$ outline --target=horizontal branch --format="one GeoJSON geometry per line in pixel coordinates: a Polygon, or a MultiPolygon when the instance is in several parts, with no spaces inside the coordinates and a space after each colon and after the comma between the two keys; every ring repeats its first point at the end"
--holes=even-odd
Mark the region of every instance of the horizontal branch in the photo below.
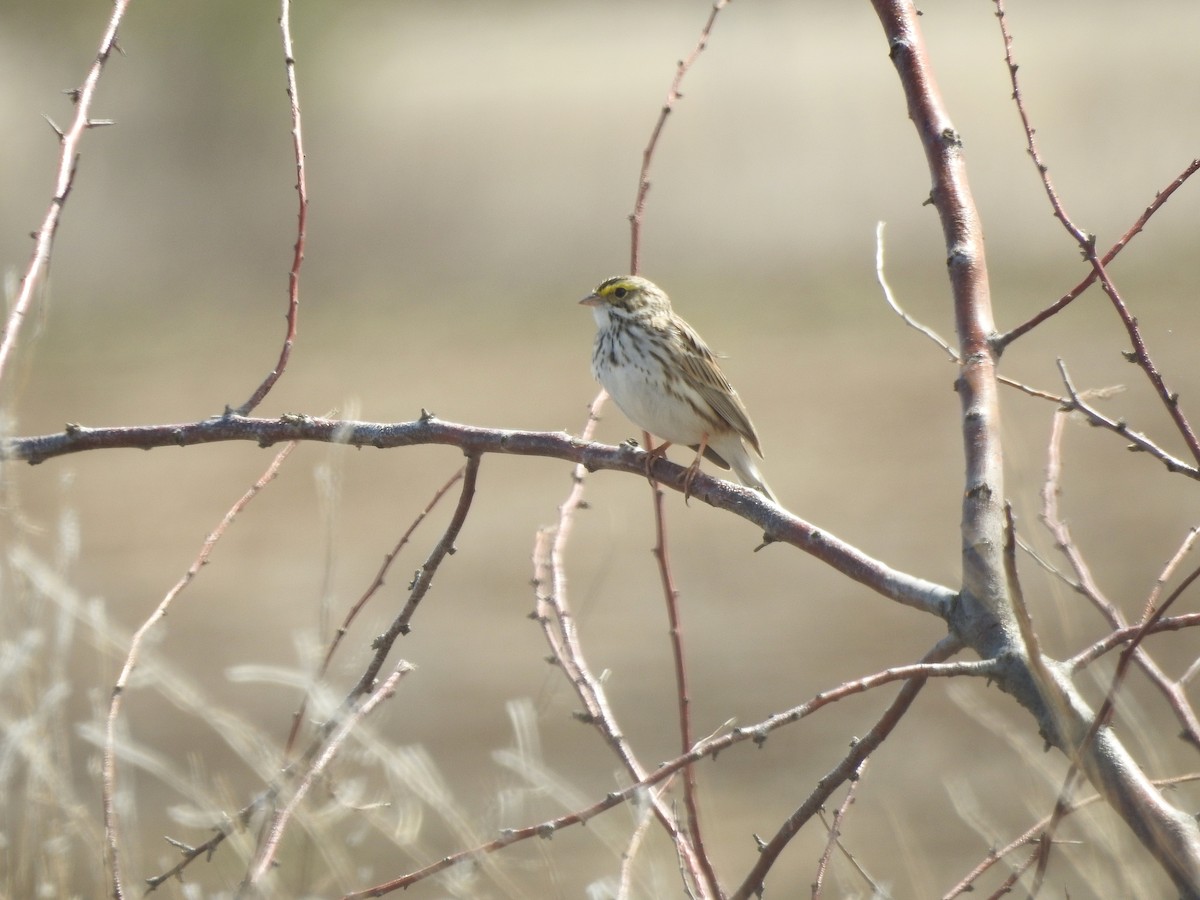
{"type": "MultiPolygon", "coordinates": [[[[628,444],[614,446],[578,439],[565,433],[490,429],[443,421],[423,410],[419,420],[390,424],[337,420],[290,414],[274,419],[252,418],[230,414],[190,423],[100,428],[69,424],[62,433],[33,437],[17,437],[0,440],[0,460],[39,463],[61,455],[105,449],[143,449],[234,441],[253,441],[262,448],[289,441],[312,441],[383,449],[432,444],[454,446],[470,455],[494,453],[554,458],[584,465],[589,470],[612,470],[645,476],[648,464],[656,482],[682,493],[688,469],[628,444]]],[[[691,497],[757,524],[772,541],[792,544],[889,599],[946,618],[957,594],[947,587],[899,572],[765,499],[756,491],[700,473],[690,484],[691,497]]]]}

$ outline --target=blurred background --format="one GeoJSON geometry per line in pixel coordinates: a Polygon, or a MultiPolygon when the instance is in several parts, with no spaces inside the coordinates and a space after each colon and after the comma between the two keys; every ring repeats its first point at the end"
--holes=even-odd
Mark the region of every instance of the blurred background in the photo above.
{"type": "MultiPolygon", "coordinates": [[[[259,410],[403,422],[421,411],[486,427],[579,431],[596,388],[588,372],[593,318],[576,303],[598,280],[629,269],[629,224],[640,161],[677,64],[693,47],[711,5],[700,0],[607,4],[378,2],[302,3],[292,12],[311,197],[298,341],[287,373],[259,410]]],[[[907,311],[952,340],[945,256],[922,153],[870,4],[736,2],[723,11],[660,141],[644,223],[643,269],[720,353],[764,440],[766,477],[789,509],[899,569],[955,587],[962,459],[953,366],[887,308],[874,279],[875,222],[886,221],[888,279],[907,311]]],[[[89,131],[54,251],[52,271],[3,394],[5,431],[22,436],[87,426],[193,421],[242,403],[275,362],[282,338],[297,205],[277,3],[133,3],[93,109],[116,126],[89,131]]],[[[531,544],[570,489],[570,467],[550,460],[485,457],[471,518],[397,652],[418,667],[312,799],[280,855],[279,896],[338,896],[599,798],[623,779],[600,739],[570,717],[577,704],[532,621],[531,544]],[[505,763],[514,747],[552,773],[537,781],[505,763]]],[[[234,525],[153,638],[125,701],[121,803],[129,884],[167,869],[176,857],[162,835],[197,844],[271,776],[302,690],[329,636],[403,532],[462,461],[449,447],[375,451],[304,445],[234,525]]],[[[133,631],[182,575],[208,533],[272,458],[249,443],[174,450],[100,452],[4,469],[3,644],[6,807],[0,844],[9,896],[99,896],[103,890],[96,732],[133,631]]],[[[752,550],[760,535],[748,523],[673,495],[666,497],[698,735],[757,721],[848,679],[917,660],[945,631],[940,622],[876,597],[793,549],[752,550]]],[[[1012,4],[1015,51],[1041,149],[1068,211],[1106,249],[1200,150],[1200,6],[1174,0],[1137,7],[1114,3],[1012,4]]],[[[842,834],[848,850],[895,897],[939,897],[979,861],[1051,811],[1065,767],[1008,697],[980,683],[931,684],[871,764],[842,834]]],[[[921,23],[983,215],[996,316],[1002,330],[1024,321],[1087,274],[1078,250],[1053,217],[1024,145],[992,4],[927,3],[921,23]]],[[[571,598],[591,665],[603,672],[617,718],[647,767],[676,755],[675,690],[645,481],[604,472],[593,476],[568,555],[571,598]]],[[[8,0],[0,9],[0,253],[11,298],[51,196],[58,146],[42,115],[64,127],[111,10],[103,3],[8,0]]],[[[1131,619],[1200,512],[1192,485],[1108,435],[1079,426],[1065,438],[1064,511],[1101,587],[1131,619]]],[[[864,694],[698,768],[711,852],[725,885],[737,885],[767,839],[894,696],[895,688],[864,694]]],[[[1193,419],[1198,415],[1196,185],[1186,185],[1111,268],[1158,364],[1193,419]]],[[[1128,342],[1107,300],[1095,289],[1005,353],[1003,373],[1059,394],[1058,357],[1081,388],[1126,385],[1104,408],[1179,454],[1186,452],[1138,371],[1121,359],[1128,342]]],[[[418,897],[609,897],[633,819],[623,809],[409,889],[418,897]]],[[[1170,889],[1120,823],[1097,806],[1067,822],[1049,870],[1057,890],[1072,897],[1165,896],[1170,889]]],[[[1010,391],[1004,395],[1008,488],[1026,541],[1065,569],[1037,516],[1053,405],[1010,391]]],[[[330,697],[345,693],[449,517],[447,502],[427,520],[345,642],[330,679],[330,697]]],[[[1025,557],[1025,589],[1048,653],[1068,657],[1109,630],[1078,595],[1025,557]]],[[[1154,778],[1195,769],[1162,700],[1135,677],[1117,727],[1154,778]]],[[[159,891],[162,896],[218,896],[237,887],[252,832],[159,891]]],[[[826,835],[810,822],[768,879],[770,896],[806,896],[826,835]]],[[[676,862],[666,842],[653,837],[639,860],[635,896],[679,896],[676,862]]],[[[1187,632],[1154,639],[1153,650],[1174,677],[1198,655],[1187,632]]],[[[826,896],[870,896],[869,886],[839,858],[826,896]]],[[[636,431],[610,408],[598,436],[615,444],[636,431]]],[[[1094,699],[1112,668],[1108,660],[1079,676],[1094,699]]]]}

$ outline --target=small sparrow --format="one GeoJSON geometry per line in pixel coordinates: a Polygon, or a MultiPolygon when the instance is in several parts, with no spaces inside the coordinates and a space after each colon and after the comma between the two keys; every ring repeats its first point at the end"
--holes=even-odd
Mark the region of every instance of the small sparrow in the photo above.
{"type": "Polygon", "coordinates": [[[744,404],[717,364],[714,354],[695,330],[673,311],[667,295],[649,280],[636,276],[618,276],[605,280],[579,302],[591,308],[598,327],[592,358],[592,374],[636,426],[665,441],[650,453],[660,457],[671,444],[684,445],[698,451],[684,481],[685,498],[703,455],[725,469],[732,468],[742,483],[773,501],[777,500],[760,474],[749,448],[762,458],[761,444],[744,404]]]}

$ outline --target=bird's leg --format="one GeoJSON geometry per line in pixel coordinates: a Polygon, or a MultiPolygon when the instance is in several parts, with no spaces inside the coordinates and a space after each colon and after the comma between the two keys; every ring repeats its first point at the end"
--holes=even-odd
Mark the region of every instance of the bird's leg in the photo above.
{"type": "Polygon", "coordinates": [[[654,447],[650,433],[644,431],[643,434],[644,443],[647,449],[647,456],[645,462],[645,474],[652,487],[656,487],[658,484],[651,473],[651,469],[656,459],[665,458],[665,452],[671,445],[670,441],[665,441],[657,447],[654,447]]]}
{"type": "Polygon", "coordinates": [[[690,489],[693,480],[699,470],[701,462],[707,447],[709,437],[707,433],[703,433],[697,449],[696,457],[686,471],[684,480],[683,489],[685,503],[686,505],[690,497],[690,489]]]}

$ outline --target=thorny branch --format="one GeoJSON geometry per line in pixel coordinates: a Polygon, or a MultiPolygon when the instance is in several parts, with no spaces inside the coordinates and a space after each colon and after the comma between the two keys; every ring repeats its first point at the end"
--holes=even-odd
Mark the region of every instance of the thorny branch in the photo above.
{"type": "Polygon", "coordinates": [[[63,208],[74,185],[83,134],[90,128],[112,123],[91,119],[91,110],[102,71],[113,51],[118,49],[117,32],[131,0],[115,0],[112,13],[95,58],[82,85],[68,92],[77,109],[72,123],[64,132],[51,123],[60,140],[60,154],[53,196],[42,224],[35,234],[35,248],[22,280],[19,293],[9,313],[0,347],[0,384],[3,379],[18,340],[23,322],[32,307],[34,295],[44,280],[49,268],[53,245],[63,208]]]}
{"type": "Polygon", "coordinates": [[[665,124],[677,101],[683,96],[680,90],[684,77],[706,46],[716,19],[721,10],[728,4],[729,0],[715,0],[709,16],[701,31],[699,40],[689,55],[677,63],[676,73],[668,90],[667,96],[643,155],[633,211],[629,217],[631,228],[631,265],[630,274],[640,275],[641,233],[647,196],[650,188],[649,172],[657,145],[665,124]]]}
{"type": "Polygon", "coordinates": [[[283,463],[295,447],[296,443],[289,443],[276,456],[262,476],[230,508],[219,524],[207,537],[194,561],[177,583],[170,589],[156,608],[133,635],[122,670],[113,688],[106,723],[102,766],[103,800],[107,860],[113,898],[126,895],[121,872],[120,839],[116,797],[117,775],[116,731],[125,691],[139,660],[141,646],[146,637],[166,616],[173,602],[193,580],[208,561],[215,546],[241,511],[274,479],[283,463]]]}
{"type": "MultiPolygon", "coordinates": [[[[1017,74],[1018,68],[1012,53],[1012,37],[1008,27],[1008,17],[1003,0],[993,0],[996,7],[1014,99],[1024,128],[1028,151],[1036,167],[1055,216],[1080,247],[1125,327],[1133,350],[1125,356],[1131,362],[1136,362],[1143,370],[1196,461],[1200,463],[1200,441],[1180,407],[1178,394],[1170,390],[1150,355],[1136,318],[1132,315],[1107,272],[1105,261],[1097,255],[1095,235],[1086,233],[1069,217],[1049,175],[1049,168],[1042,158],[1035,137],[1035,133],[1022,94],[1017,74]]],[[[1194,169],[1190,166],[1183,177],[1189,176],[1194,169]]]]}
{"type": "MultiPolygon", "coordinates": [[[[672,777],[685,766],[718,754],[735,745],[749,741],[761,746],[773,731],[805,718],[828,705],[864,691],[899,681],[906,682],[897,699],[866,736],[858,742],[847,757],[821,781],[821,785],[804,807],[810,818],[821,804],[816,798],[828,796],[824,789],[827,781],[832,783],[831,790],[851,778],[862,761],[890,732],[920,689],[911,687],[931,677],[993,677],[999,669],[994,662],[974,660],[954,663],[925,662],[886,670],[864,678],[846,682],[816,695],[812,700],[746,727],[740,727],[701,740],[688,753],[662,763],[641,780],[608,794],[605,798],[585,808],[530,826],[503,829],[499,837],[487,843],[446,856],[416,871],[345,896],[344,900],[381,896],[407,887],[430,876],[517,842],[535,837],[548,838],[563,828],[584,823],[607,810],[636,798],[672,777]]],[[[944,639],[926,657],[955,652],[957,645],[952,639],[944,639]]],[[[749,898],[752,888],[748,894],[739,889],[732,898],[749,898]]]]}
{"type": "MultiPolygon", "coordinates": [[[[226,441],[250,441],[266,447],[283,441],[302,440],[343,444],[354,447],[389,448],[430,444],[454,446],[469,456],[493,453],[556,458],[580,464],[593,471],[602,469],[644,475],[648,466],[657,483],[682,493],[687,469],[663,458],[648,459],[648,453],[627,444],[613,447],[559,433],[490,429],[442,421],[427,412],[414,422],[387,424],[335,420],[288,414],[278,419],[259,419],[229,415],[191,423],[91,429],[74,423],[56,435],[0,440],[0,458],[38,463],[57,456],[99,449],[172,447],[226,441]]],[[[700,471],[691,482],[691,497],[749,520],[778,542],[793,544],[854,580],[895,601],[941,617],[948,616],[956,595],[951,589],[895,570],[846,542],[765,500],[755,491],[719,479],[700,471]]]]}
{"type": "Polygon", "coordinates": [[[293,250],[293,260],[289,274],[288,291],[289,297],[285,338],[275,367],[256,389],[250,398],[236,410],[241,415],[249,415],[267,395],[286,369],[297,334],[299,307],[299,280],[305,252],[307,230],[308,198],[305,155],[300,104],[290,18],[291,0],[281,0],[280,26],[283,44],[296,174],[296,188],[298,199],[298,214],[296,239],[293,250]]]}

